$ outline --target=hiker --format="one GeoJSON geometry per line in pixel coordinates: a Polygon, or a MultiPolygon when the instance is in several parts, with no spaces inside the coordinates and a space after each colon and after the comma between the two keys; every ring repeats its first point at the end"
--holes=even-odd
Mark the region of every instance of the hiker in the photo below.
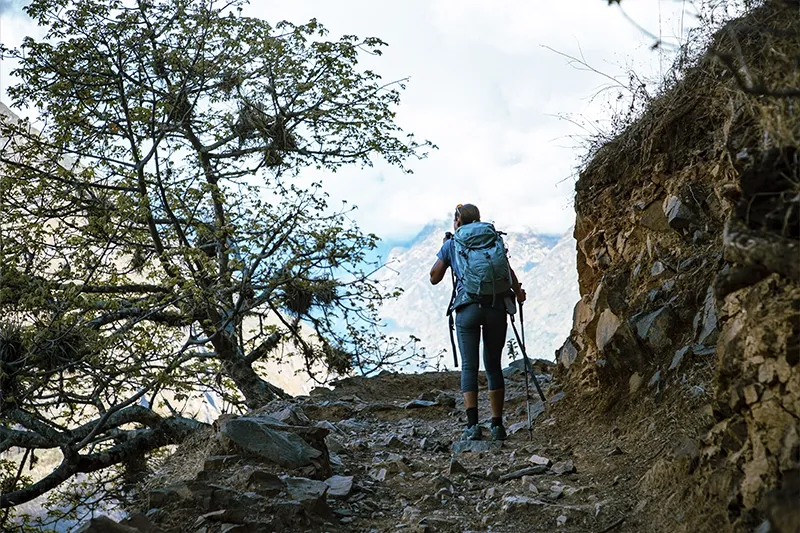
{"type": "MultiPolygon", "coordinates": [[[[455,210],[453,227],[456,233],[452,239],[448,231],[437,255],[437,259],[430,272],[430,281],[434,286],[443,279],[448,267],[453,269],[455,284],[455,297],[448,312],[456,311],[456,329],[459,347],[462,357],[461,385],[467,416],[467,426],[462,435],[462,440],[482,440],[482,429],[478,422],[478,411],[477,407],[479,355],[481,331],[483,335],[483,357],[488,383],[491,417],[490,431],[492,440],[506,440],[506,434],[502,417],[504,402],[504,380],[501,363],[507,328],[507,305],[514,305],[510,298],[515,297],[521,303],[525,301],[526,294],[506,259],[504,245],[491,224],[481,223],[479,209],[473,204],[459,204],[455,210]],[[497,264],[502,266],[490,271],[504,270],[495,276],[504,278],[496,280],[474,279],[476,270],[488,270],[475,268],[466,273],[461,271],[465,265],[464,239],[472,232],[481,231],[491,241],[493,234],[495,240],[499,240],[498,249],[494,250],[497,264]],[[471,287],[491,286],[491,295],[478,288],[471,294],[465,287],[465,283],[471,287]],[[461,253],[461,260],[457,256],[457,252],[461,253]]],[[[476,261],[489,260],[489,255],[485,251],[476,261]]]]}

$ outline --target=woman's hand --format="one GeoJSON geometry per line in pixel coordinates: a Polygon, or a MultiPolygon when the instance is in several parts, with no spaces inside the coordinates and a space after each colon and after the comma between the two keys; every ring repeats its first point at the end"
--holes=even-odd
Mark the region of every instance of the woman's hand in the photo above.
{"type": "Polygon", "coordinates": [[[521,304],[525,302],[527,297],[526,292],[525,290],[520,287],[519,288],[516,292],[515,290],[516,297],[518,302],[521,304]]]}

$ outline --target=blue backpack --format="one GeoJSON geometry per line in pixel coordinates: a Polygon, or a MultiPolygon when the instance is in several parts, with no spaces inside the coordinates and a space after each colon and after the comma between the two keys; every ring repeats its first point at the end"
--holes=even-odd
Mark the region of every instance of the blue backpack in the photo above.
{"type": "Polygon", "coordinates": [[[494,296],[499,295],[502,300],[511,288],[510,270],[504,243],[501,236],[489,222],[475,222],[458,227],[453,238],[455,262],[457,264],[463,289],[457,294],[451,308],[455,309],[465,304],[479,301],[481,296],[494,296]]]}

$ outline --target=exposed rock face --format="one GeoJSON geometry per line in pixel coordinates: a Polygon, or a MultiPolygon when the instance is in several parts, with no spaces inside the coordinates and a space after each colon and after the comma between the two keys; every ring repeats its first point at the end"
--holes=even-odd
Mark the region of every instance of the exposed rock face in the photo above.
{"type": "MultiPolygon", "coordinates": [[[[664,96],[654,102],[642,118],[597,152],[576,184],[576,237],[581,300],[575,308],[573,330],[558,355],[562,375],[575,387],[608,400],[603,405],[631,396],[655,395],[658,402],[665,387],[687,394],[713,390],[711,408],[717,423],[702,440],[703,454],[691,469],[695,488],[686,499],[696,497],[700,508],[724,521],[719,530],[749,530],[762,523],[770,531],[795,531],[798,511],[787,512],[786,494],[800,470],[800,222],[800,152],[797,148],[798,116],[787,99],[767,104],[741,90],[713,57],[707,56],[664,96]],[[714,369],[717,379],[707,382],[700,369],[714,369]]],[[[751,68],[776,82],[788,66],[783,58],[800,54],[800,17],[786,2],[768,2],[741,21],[734,21],[717,37],[716,50],[731,50],[730,36],[746,26],[750,31],[744,54],[751,68]],[[768,57],[758,52],[768,44],[782,53],[768,57]]]]}

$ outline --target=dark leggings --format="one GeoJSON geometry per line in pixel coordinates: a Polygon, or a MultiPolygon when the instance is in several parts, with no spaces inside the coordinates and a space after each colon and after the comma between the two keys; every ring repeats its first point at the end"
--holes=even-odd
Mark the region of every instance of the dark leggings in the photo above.
{"type": "Polygon", "coordinates": [[[482,329],[484,349],[483,353],[484,365],[487,377],[489,390],[504,389],[504,381],[501,364],[502,353],[505,342],[507,327],[505,308],[485,306],[481,307],[476,302],[462,307],[458,309],[456,319],[456,327],[458,342],[462,360],[461,387],[463,392],[473,392],[478,390],[479,350],[482,329]]]}

